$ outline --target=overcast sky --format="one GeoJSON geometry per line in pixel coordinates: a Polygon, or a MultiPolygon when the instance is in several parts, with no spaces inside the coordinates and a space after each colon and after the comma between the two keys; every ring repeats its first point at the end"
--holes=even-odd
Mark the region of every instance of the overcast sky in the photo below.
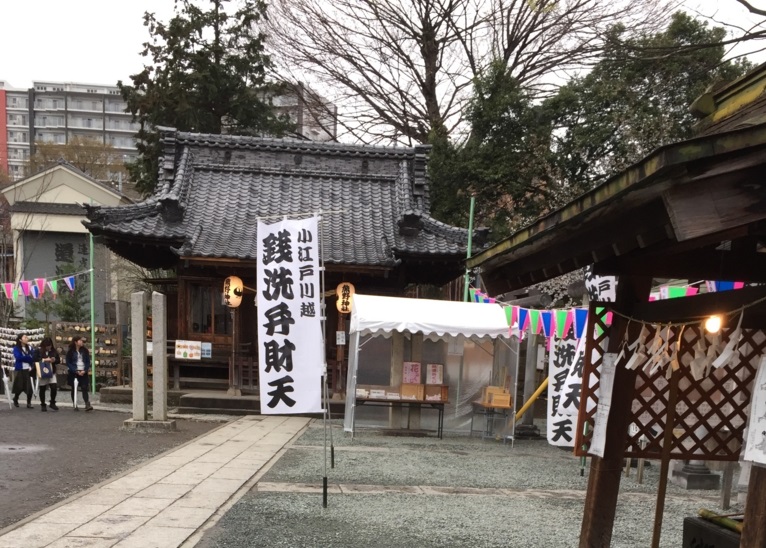
{"type": "MultiPolygon", "coordinates": [[[[148,39],[147,29],[143,25],[143,12],[154,11],[161,20],[167,20],[173,11],[174,0],[0,0],[0,52],[0,80],[18,88],[29,88],[33,81],[59,81],[114,85],[119,79],[128,80],[129,76],[141,70],[144,59],[139,55],[143,42],[148,39]]],[[[686,0],[686,4],[709,15],[716,13],[719,19],[745,24],[751,19],[734,0],[686,0]]],[[[751,0],[754,5],[766,9],[766,0],[751,0]]],[[[753,60],[760,63],[766,60],[766,55],[762,54],[753,60]]]]}

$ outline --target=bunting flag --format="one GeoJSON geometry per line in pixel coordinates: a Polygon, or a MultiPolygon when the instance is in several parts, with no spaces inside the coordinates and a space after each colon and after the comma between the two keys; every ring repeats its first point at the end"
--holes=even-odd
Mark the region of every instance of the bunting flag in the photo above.
{"type": "Polygon", "coordinates": [[[19,282],[22,292],[25,297],[29,297],[30,295],[31,282],[30,282],[26,280],[23,280],[19,282]]]}
{"type": "Polygon", "coordinates": [[[471,288],[469,288],[469,298],[471,302],[475,301],[476,291],[475,289],[471,288]]]}
{"type": "Polygon", "coordinates": [[[48,283],[49,288],[52,294],[54,299],[57,297],[58,292],[58,288],[57,283],[58,285],[58,280],[49,280],[48,283]]]}
{"type": "Polygon", "coordinates": [[[716,282],[712,281],[705,281],[707,292],[716,292],[716,282]]]}
{"type": "Polygon", "coordinates": [[[717,281],[715,282],[716,286],[716,290],[719,291],[726,291],[733,290],[734,288],[734,282],[732,281],[717,281]]]}
{"type": "Polygon", "coordinates": [[[694,286],[690,286],[686,288],[686,296],[693,296],[698,294],[699,290],[699,288],[694,286]]]}
{"type": "Polygon", "coordinates": [[[741,289],[744,287],[744,282],[734,282],[734,290],[741,289]]]}
{"type": "Polygon", "coordinates": [[[540,311],[536,309],[529,309],[529,330],[531,334],[537,334],[540,332],[540,328],[539,321],[540,311]]]}
{"type": "Polygon", "coordinates": [[[38,291],[38,295],[41,296],[43,295],[45,290],[46,284],[46,279],[44,278],[36,278],[35,281],[36,286],[38,291]]]}
{"type": "Polygon", "coordinates": [[[19,290],[20,289],[16,288],[13,290],[12,297],[13,301],[15,301],[18,299],[19,295],[19,290]]]}
{"type": "Polygon", "coordinates": [[[75,276],[73,275],[64,278],[64,281],[67,287],[70,291],[74,291],[75,285],[75,276]]]}
{"type": "Polygon", "coordinates": [[[675,287],[671,286],[667,288],[668,294],[668,298],[676,298],[685,297],[687,294],[687,288],[682,286],[675,287]]]}
{"type": "Polygon", "coordinates": [[[529,310],[524,308],[519,308],[518,319],[518,326],[519,332],[525,331],[527,327],[529,318],[529,310]]]}
{"type": "Polygon", "coordinates": [[[514,307],[512,306],[506,306],[505,308],[504,306],[504,311],[507,323],[507,324],[510,328],[512,326],[513,314],[514,307]]]}
{"type": "Polygon", "coordinates": [[[552,336],[552,331],[553,315],[552,311],[540,311],[540,323],[542,327],[543,334],[546,338],[552,336]]]}
{"type": "Polygon", "coordinates": [[[569,310],[555,310],[555,327],[556,335],[558,339],[562,339],[565,337],[567,329],[571,326],[571,322],[569,319],[569,310]]]}
{"type": "Polygon", "coordinates": [[[584,308],[575,308],[574,311],[574,321],[575,337],[578,339],[582,338],[585,328],[587,322],[588,310],[584,308]]]}
{"type": "Polygon", "coordinates": [[[3,283],[3,288],[6,298],[11,299],[13,295],[14,289],[14,285],[16,284],[10,283],[3,283]]]}
{"type": "Polygon", "coordinates": [[[30,290],[31,296],[35,299],[39,299],[41,295],[40,292],[39,287],[36,285],[31,285],[30,290]]]}

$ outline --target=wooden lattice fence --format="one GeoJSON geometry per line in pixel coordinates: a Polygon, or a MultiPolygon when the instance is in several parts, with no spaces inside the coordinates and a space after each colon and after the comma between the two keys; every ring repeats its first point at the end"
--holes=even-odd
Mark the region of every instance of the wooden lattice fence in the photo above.
{"type": "MultiPolygon", "coordinates": [[[[743,329],[739,350],[740,358],[718,369],[713,368],[701,379],[695,379],[690,368],[696,344],[698,349],[708,347],[713,339],[700,324],[670,326],[669,346],[676,345],[678,354],[677,393],[669,457],[673,459],[734,461],[739,458],[745,426],[747,422],[753,382],[758,364],[766,346],[766,335],[763,331],[743,329]],[[678,346],[679,335],[683,339],[678,346]]],[[[633,426],[627,434],[626,457],[661,459],[663,451],[663,441],[667,420],[667,409],[670,393],[670,384],[667,377],[668,364],[654,372],[642,367],[637,369],[632,402],[630,422],[633,426]]],[[[608,330],[605,313],[596,314],[596,310],[610,303],[591,303],[587,333],[591,334],[586,343],[580,412],[578,418],[575,452],[578,456],[587,456],[591,440],[593,422],[598,402],[599,372],[608,342],[608,330]]],[[[668,325],[647,326],[644,343],[648,347],[659,329],[668,334],[668,325]]],[[[616,361],[616,368],[624,367],[633,353],[627,352],[616,361]]],[[[725,346],[734,328],[722,329],[720,344],[725,346]]],[[[614,432],[606,432],[608,436],[618,435],[614,432]]]]}

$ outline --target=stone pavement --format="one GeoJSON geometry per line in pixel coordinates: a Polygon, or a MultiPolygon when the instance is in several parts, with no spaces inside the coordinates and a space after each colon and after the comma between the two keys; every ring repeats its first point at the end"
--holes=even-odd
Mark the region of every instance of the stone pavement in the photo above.
{"type": "Polygon", "coordinates": [[[247,492],[281,455],[284,449],[302,433],[311,419],[299,417],[265,416],[245,416],[158,457],[121,476],[109,480],[40,512],[6,529],[0,537],[0,548],[70,548],[74,547],[161,548],[190,547],[196,544],[206,529],[214,524],[243,494],[247,492]]]}

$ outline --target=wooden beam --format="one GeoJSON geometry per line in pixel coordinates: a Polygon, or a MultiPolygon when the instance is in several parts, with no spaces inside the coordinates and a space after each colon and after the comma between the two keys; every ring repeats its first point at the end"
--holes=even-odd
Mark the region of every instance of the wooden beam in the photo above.
{"type": "Polygon", "coordinates": [[[757,177],[749,173],[674,186],[663,193],[663,198],[677,241],[683,241],[714,233],[766,219],[766,184],[760,182],[765,177],[761,167],[757,177]]]}
{"type": "MultiPolygon", "coordinates": [[[[596,457],[592,458],[579,544],[580,548],[610,547],[621,477],[622,464],[627,438],[630,414],[634,395],[636,371],[621,367],[616,369],[612,401],[607,423],[607,436],[603,458],[596,457]]],[[[647,277],[640,278],[625,276],[618,281],[616,305],[620,310],[631,311],[635,303],[645,301],[648,297],[651,285],[651,278],[647,277]]],[[[610,330],[608,351],[616,352],[629,321],[616,314],[610,330]]]]}
{"type": "Polygon", "coordinates": [[[743,548],[762,548],[766,547],[766,468],[754,465],[751,467],[746,508],[743,523],[743,529],[740,544],[743,548]]]}

